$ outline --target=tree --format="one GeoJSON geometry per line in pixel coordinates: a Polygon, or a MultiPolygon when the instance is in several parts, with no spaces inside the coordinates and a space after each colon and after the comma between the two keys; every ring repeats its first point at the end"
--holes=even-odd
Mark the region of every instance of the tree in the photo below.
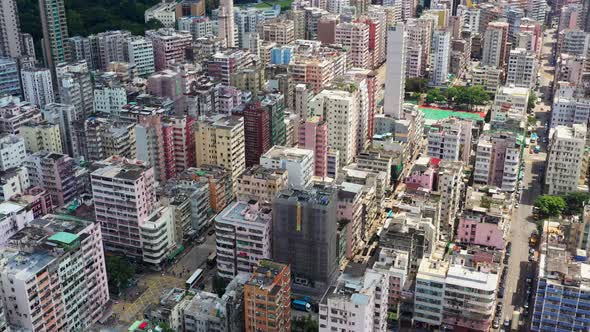
{"type": "Polygon", "coordinates": [[[153,30],[161,28],[165,27],[164,26],[161,21],[153,18],[146,23],[146,30],[153,30]]]}
{"type": "Polygon", "coordinates": [[[436,103],[446,103],[447,101],[446,97],[444,95],[441,91],[440,89],[436,88],[435,89],[429,90],[427,95],[426,98],[426,102],[427,104],[436,103]]]}
{"type": "Polygon", "coordinates": [[[291,331],[296,332],[314,332],[319,330],[318,321],[313,319],[309,314],[308,316],[295,318],[292,322],[292,327],[291,331]]]}
{"type": "Polygon", "coordinates": [[[106,256],[106,266],[109,289],[113,293],[118,294],[129,285],[130,280],[132,279],[135,273],[135,269],[134,265],[130,264],[125,258],[118,256],[106,256]]]}
{"type": "Polygon", "coordinates": [[[539,211],[540,217],[548,217],[557,216],[561,215],[566,208],[566,202],[562,197],[558,196],[546,195],[542,195],[535,200],[534,205],[539,211]]]}
{"type": "Polygon", "coordinates": [[[168,323],[163,322],[158,325],[160,328],[162,332],[175,332],[175,330],[170,327],[168,323]]]}
{"type": "Polygon", "coordinates": [[[216,275],[213,278],[212,282],[212,286],[213,290],[219,297],[223,296],[224,293],[228,283],[226,280],[216,275]]]}
{"type": "Polygon", "coordinates": [[[405,91],[408,92],[417,92],[424,93],[428,90],[427,89],[428,80],[424,78],[407,78],[405,81],[405,91]]]}
{"type": "Polygon", "coordinates": [[[582,214],[584,209],[584,205],[590,201],[590,193],[580,192],[573,192],[565,195],[563,198],[566,204],[566,207],[563,214],[570,215],[578,215],[582,214]]]}
{"type": "Polygon", "coordinates": [[[410,95],[410,99],[415,100],[419,100],[422,94],[419,92],[414,92],[410,95]]]}
{"type": "Polygon", "coordinates": [[[534,91],[531,91],[529,96],[528,99],[527,107],[527,111],[532,111],[530,110],[534,109],[536,103],[537,97],[534,91]]]}

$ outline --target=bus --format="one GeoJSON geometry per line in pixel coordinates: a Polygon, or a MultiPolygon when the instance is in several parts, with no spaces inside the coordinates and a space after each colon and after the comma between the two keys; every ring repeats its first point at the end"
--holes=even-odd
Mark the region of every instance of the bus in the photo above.
{"type": "Polygon", "coordinates": [[[202,269],[198,269],[187,279],[186,284],[186,286],[187,290],[191,289],[202,280],[203,276],[203,271],[202,269]]]}
{"type": "Polygon", "coordinates": [[[210,268],[211,267],[215,266],[216,262],[216,254],[217,253],[213,252],[208,256],[207,260],[207,264],[210,268]]]}

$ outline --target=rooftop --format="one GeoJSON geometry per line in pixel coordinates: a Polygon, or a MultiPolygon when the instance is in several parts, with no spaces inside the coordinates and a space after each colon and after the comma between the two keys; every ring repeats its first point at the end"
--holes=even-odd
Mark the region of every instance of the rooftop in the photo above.
{"type": "Polygon", "coordinates": [[[269,150],[261,156],[261,158],[278,159],[283,159],[301,161],[305,159],[313,158],[313,151],[305,149],[289,147],[275,145],[269,150]]]}

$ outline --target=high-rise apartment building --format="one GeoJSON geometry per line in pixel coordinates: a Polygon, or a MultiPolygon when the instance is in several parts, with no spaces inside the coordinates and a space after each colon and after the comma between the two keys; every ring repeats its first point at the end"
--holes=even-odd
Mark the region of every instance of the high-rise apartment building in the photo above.
{"type": "Polygon", "coordinates": [[[128,51],[129,63],[136,66],[135,67],[137,70],[139,75],[143,76],[145,75],[149,75],[155,72],[154,49],[151,40],[140,36],[133,36],[128,41],[128,51]]]}
{"type": "Polygon", "coordinates": [[[97,35],[88,36],[97,51],[96,58],[97,56],[99,68],[105,71],[111,62],[127,62],[128,58],[127,47],[127,42],[131,37],[131,32],[124,30],[115,30],[98,33],[97,35]]]}
{"type": "Polygon", "coordinates": [[[9,169],[18,167],[22,165],[26,156],[25,145],[25,141],[22,136],[12,135],[2,135],[0,138],[0,171],[5,171],[9,169]]]}
{"type": "Polygon", "coordinates": [[[24,99],[27,101],[40,107],[44,107],[46,104],[53,103],[55,100],[53,89],[51,72],[47,69],[35,68],[27,69],[21,71],[22,82],[24,99]]]}
{"type": "Polygon", "coordinates": [[[103,316],[109,299],[109,293],[102,242],[101,230],[97,223],[71,216],[49,215],[37,220],[34,226],[22,229],[7,245],[13,250],[8,251],[0,276],[3,302],[12,309],[5,312],[7,322],[20,328],[35,331],[55,329],[72,330],[87,330],[103,316]],[[44,311],[39,307],[43,304],[44,311]]]}
{"type": "Polygon", "coordinates": [[[317,289],[325,289],[332,283],[337,266],[337,217],[336,213],[337,191],[336,187],[322,187],[318,186],[305,189],[288,189],[279,193],[273,204],[273,218],[272,239],[280,239],[280,241],[273,241],[272,246],[273,260],[290,265],[291,271],[297,278],[294,283],[313,287],[317,289]]]}
{"type": "Polygon", "coordinates": [[[20,78],[19,70],[18,66],[17,61],[11,58],[0,58],[0,95],[4,96],[9,95],[13,96],[17,96],[21,95],[20,78]]]}
{"type": "Polygon", "coordinates": [[[246,106],[243,113],[244,119],[245,154],[246,154],[246,167],[248,167],[259,164],[260,156],[270,149],[271,145],[270,128],[269,124],[270,120],[269,112],[261,106],[259,102],[246,104],[246,106]]]}
{"type": "Polygon", "coordinates": [[[357,139],[358,131],[353,129],[358,127],[359,106],[358,95],[354,91],[334,90],[323,90],[312,99],[309,104],[310,110],[309,114],[322,117],[328,125],[328,145],[340,152],[340,157],[343,165],[347,165],[353,162],[354,157],[357,153],[357,139]]]}
{"type": "Polygon", "coordinates": [[[517,48],[510,51],[506,73],[506,84],[509,85],[511,84],[517,87],[523,87],[533,89],[537,81],[538,64],[535,53],[526,50],[522,48],[517,48]]]}
{"type": "Polygon", "coordinates": [[[23,54],[22,50],[20,25],[17,4],[16,0],[2,0],[0,3],[0,56],[5,57],[17,58],[23,54]]]}
{"type": "Polygon", "coordinates": [[[218,30],[218,34],[219,38],[223,41],[226,47],[231,48],[236,46],[234,17],[233,0],[221,0],[219,5],[218,22],[219,27],[218,30]]]}
{"type": "Polygon", "coordinates": [[[135,259],[143,260],[143,249],[140,228],[154,211],[156,206],[155,180],[153,168],[146,167],[141,161],[130,160],[115,156],[113,156],[99,163],[102,167],[91,173],[91,179],[92,191],[94,199],[96,219],[100,224],[103,235],[103,243],[106,250],[112,252],[118,252],[135,259]]]}
{"type": "Polygon", "coordinates": [[[475,165],[474,172],[474,183],[488,185],[496,186],[506,191],[515,191],[517,183],[520,164],[521,143],[519,139],[515,134],[509,133],[491,133],[481,135],[477,144],[475,165]]]}
{"type": "Polygon", "coordinates": [[[172,164],[173,162],[177,174],[185,170],[196,166],[195,151],[194,145],[195,143],[194,133],[193,131],[195,120],[188,116],[172,116],[164,119],[164,131],[167,128],[171,129],[169,135],[173,136],[173,153],[172,164]]]}
{"type": "Polygon", "coordinates": [[[186,49],[190,46],[192,39],[190,32],[184,31],[177,31],[173,29],[168,29],[162,28],[162,29],[146,31],[145,38],[151,40],[153,46],[155,70],[160,71],[165,69],[170,65],[175,63],[180,64],[186,59],[186,49]]]}
{"type": "Polygon", "coordinates": [[[74,158],[80,158],[81,153],[73,141],[74,122],[79,120],[77,111],[73,105],[62,104],[58,103],[53,103],[45,106],[43,113],[43,118],[51,124],[59,126],[59,134],[61,141],[62,153],[67,154],[74,158]]]}
{"type": "Polygon", "coordinates": [[[299,124],[298,141],[298,147],[314,151],[314,164],[315,166],[314,175],[320,177],[327,177],[327,165],[328,143],[328,127],[326,122],[319,116],[312,116],[303,121],[299,124]]]}
{"type": "Polygon", "coordinates": [[[457,161],[461,160],[468,163],[471,155],[472,135],[472,130],[473,124],[471,120],[462,120],[454,118],[450,118],[442,120],[431,126],[427,136],[428,142],[428,156],[449,161],[457,161]]]}
{"type": "Polygon", "coordinates": [[[290,266],[286,264],[280,264],[274,261],[268,260],[261,260],[255,268],[244,286],[244,297],[245,331],[248,332],[265,331],[272,332],[287,331],[291,330],[290,295],[291,297],[291,273],[290,266]]]}
{"type": "Polygon", "coordinates": [[[429,63],[429,59],[431,51],[431,41],[434,24],[433,19],[423,18],[414,18],[408,20],[406,23],[407,39],[405,46],[407,50],[406,59],[406,77],[424,77],[426,74],[426,70],[429,63]]]}
{"type": "Polygon", "coordinates": [[[197,120],[195,124],[196,162],[197,167],[208,165],[221,166],[230,172],[232,180],[235,186],[238,178],[245,168],[245,149],[244,122],[243,118],[235,116],[228,116],[220,114],[197,120]]]}
{"type": "Polygon", "coordinates": [[[353,67],[366,68],[371,68],[371,62],[369,48],[369,34],[370,30],[368,25],[363,23],[341,23],[336,26],[335,37],[335,42],[340,45],[349,50],[349,54],[353,67]]]}
{"type": "Polygon", "coordinates": [[[250,273],[260,260],[265,259],[269,259],[271,254],[271,240],[272,212],[270,208],[261,205],[255,201],[236,201],[229,205],[219,214],[215,218],[217,265],[218,275],[223,278],[231,279],[240,273],[250,273]],[[256,234],[254,237],[249,234],[256,234]]]}
{"type": "Polygon", "coordinates": [[[491,123],[497,122],[499,123],[512,121],[516,123],[518,127],[524,126],[524,122],[526,119],[526,115],[529,95],[531,94],[529,88],[517,87],[510,85],[512,86],[500,86],[496,92],[491,111],[491,123]]]}
{"type": "Polygon", "coordinates": [[[45,151],[59,153],[63,153],[62,141],[59,124],[45,123],[40,123],[38,124],[33,124],[21,127],[21,131],[20,135],[24,138],[27,151],[34,152],[45,151]]]}
{"type": "Polygon", "coordinates": [[[487,26],[484,36],[483,52],[482,57],[481,64],[485,66],[494,66],[497,68],[504,68],[507,59],[509,47],[508,42],[508,36],[509,24],[506,22],[501,22],[498,21],[494,22],[490,22],[487,26]]]}
{"type": "Polygon", "coordinates": [[[587,124],[590,117],[590,100],[579,95],[576,90],[576,87],[569,84],[560,84],[563,82],[559,82],[557,90],[553,97],[553,102],[551,112],[551,118],[550,127],[554,128],[559,125],[572,127],[575,124],[587,124]]]}
{"type": "Polygon", "coordinates": [[[51,196],[53,205],[57,207],[62,207],[76,196],[77,192],[75,173],[75,168],[76,164],[74,159],[66,155],[62,154],[44,151],[40,151],[26,157],[24,164],[28,170],[30,181],[32,186],[38,186],[46,190],[51,196]]]}
{"type": "Polygon", "coordinates": [[[63,0],[39,0],[39,9],[43,33],[42,48],[46,66],[53,71],[55,66],[62,62],[66,62],[70,60],[70,53],[67,41],[69,36],[68,31],[66,14],[63,0]]]}
{"type": "Polygon", "coordinates": [[[555,128],[548,147],[547,168],[545,178],[545,192],[550,195],[561,195],[577,191],[580,181],[580,177],[585,177],[586,170],[582,168],[584,156],[584,151],[587,133],[587,129],[586,124],[575,124],[571,127],[559,126],[555,128]]]}
{"type": "Polygon", "coordinates": [[[98,65],[96,62],[98,55],[93,53],[92,44],[91,40],[87,37],[75,36],[67,39],[67,44],[71,53],[71,60],[76,62],[80,61],[85,60],[88,65],[91,69],[98,69],[98,65]]]}
{"type": "Polygon", "coordinates": [[[55,66],[56,74],[60,97],[61,104],[68,104],[75,107],[79,118],[83,118],[93,113],[94,109],[94,104],[93,83],[88,65],[84,59],[78,62],[62,63],[55,66]]]}
{"type": "Polygon", "coordinates": [[[272,21],[264,22],[261,26],[261,31],[260,38],[263,40],[277,43],[279,45],[283,45],[292,43],[295,39],[294,34],[294,23],[292,20],[284,19],[279,19],[272,21]]]}
{"type": "Polygon", "coordinates": [[[140,117],[138,123],[135,127],[136,157],[140,160],[146,162],[147,166],[153,168],[156,181],[163,183],[172,176],[171,171],[174,166],[167,157],[172,144],[165,137],[161,115],[153,115],[151,116],[144,116],[140,117]]]}
{"type": "Polygon", "coordinates": [[[404,99],[405,87],[406,46],[405,28],[403,24],[398,24],[387,29],[387,51],[386,55],[387,61],[384,99],[384,114],[392,116],[396,119],[400,119],[402,114],[402,107],[404,99]]]}
{"type": "Polygon", "coordinates": [[[274,146],[260,157],[260,165],[266,168],[273,169],[282,169],[287,170],[288,176],[288,183],[290,187],[303,188],[310,184],[314,171],[313,151],[305,149],[280,146],[274,146]]]}
{"type": "Polygon", "coordinates": [[[448,77],[450,65],[451,32],[446,30],[434,30],[432,37],[432,46],[430,58],[430,83],[434,86],[444,86],[448,81],[448,77]]]}

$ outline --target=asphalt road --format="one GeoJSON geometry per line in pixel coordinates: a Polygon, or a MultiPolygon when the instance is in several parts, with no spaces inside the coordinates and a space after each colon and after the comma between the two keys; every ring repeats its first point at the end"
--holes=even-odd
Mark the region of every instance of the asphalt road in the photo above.
{"type": "MultiPolygon", "coordinates": [[[[514,209],[509,238],[512,243],[511,255],[509,260],[503,305],[502,322],[507,318],[511,317],[514,310],[520,310],[529,298],[526,293],[526,277],[535,274],[536,264],[528,261],[529,253],[528,239],[530,235],[536,228],[536,224],[532,217],[532,206],[536,198],[541,194],[546,155],[546,145],[542,140],[545,136],[544,125],[550,118],[549,110],[551,103],[550,94],[548,94],[549,84],[553,79],[554,69],[549,63],[551,55],[551,48],[554,41],[553,30],[549,30],[544,42],[542,51],[540,71],[540,91],[536,92],[542,101],[535,107],[535,116],[542,125],[534,130],[541,140],[538,144],[542,147],[542,152],[538,154],[531,154],[529,149],[525,150],[524,155],[525,165],[522,186],[523,190],[518,208],[514,209]]],[[[526,332],[532,310],[529,316],[520,315],[523,323],[521,330],[526,332]]]]}

